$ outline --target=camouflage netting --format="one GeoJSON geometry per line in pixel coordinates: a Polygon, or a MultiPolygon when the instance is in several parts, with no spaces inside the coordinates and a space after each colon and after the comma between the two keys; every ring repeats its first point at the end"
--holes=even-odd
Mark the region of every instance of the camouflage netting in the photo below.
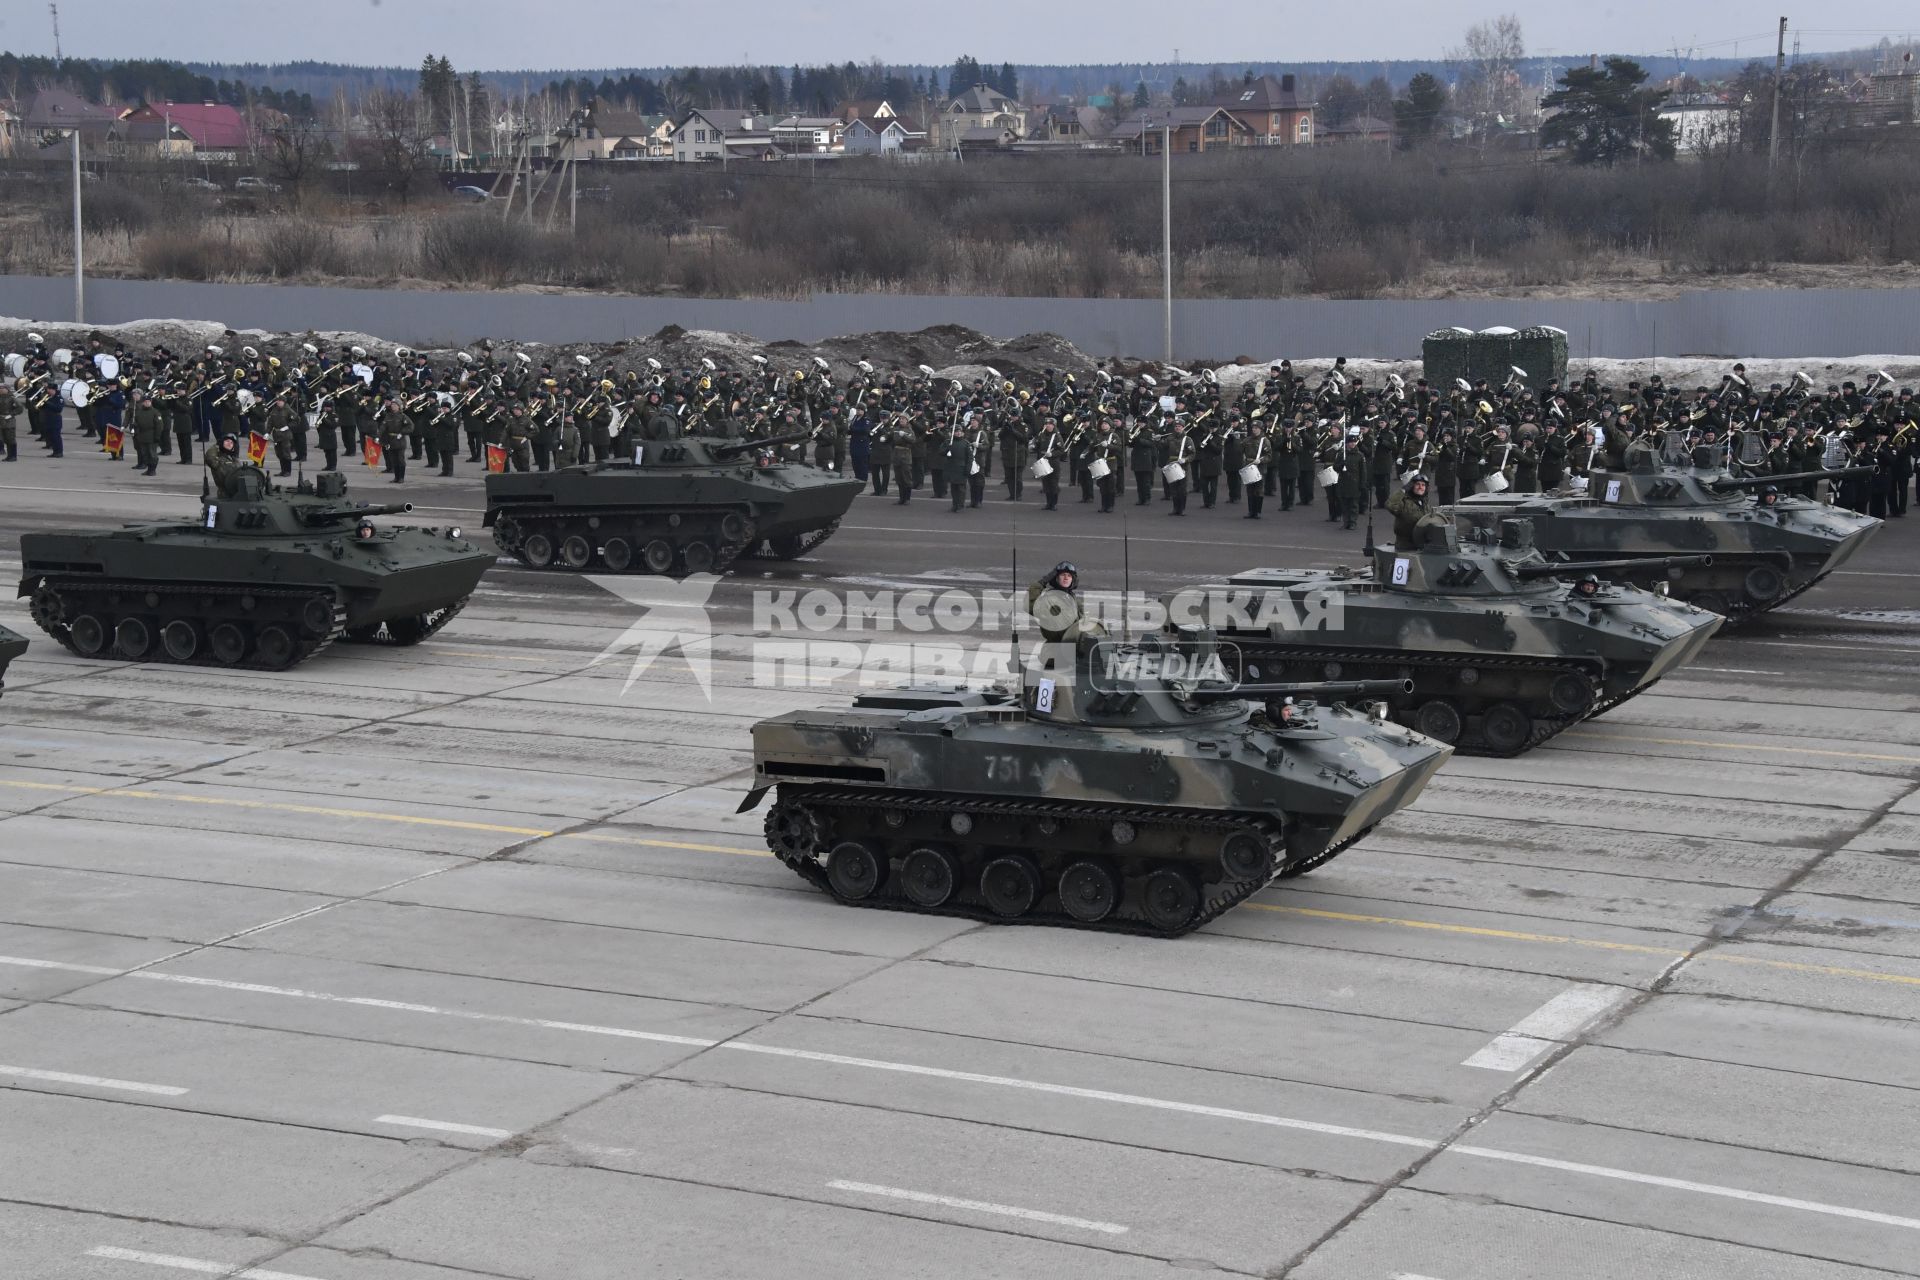
{"type": "Polygon", "coordinates": [[[1484,380],[1495,386],[1505,383],[1514,368],[1525,370],[1528,385],[1538,388],[1550,380],[1565,381],[1567,364],[1566,332],[1547,326],[1535,326],[1520,330],[1498,327],[1475,332],[1457,327],[1432,332],[1423,341],[1423,373],[1432,386],[1450,386],[1457,377],[1473,382],[1484,380]]]}

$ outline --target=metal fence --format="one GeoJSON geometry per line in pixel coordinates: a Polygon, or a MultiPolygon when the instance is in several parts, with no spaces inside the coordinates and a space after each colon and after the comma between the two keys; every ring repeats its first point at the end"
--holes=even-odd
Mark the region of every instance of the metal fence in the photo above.
{"type": "MultiPolygon", "coordinates": [[[[1093,356],[1154,356],[1162,350],[1161,303],[1133,300],[822,294],[795,301],[417,291],[102,279],[88,282],[88,319],[96,324],[158,318],[220,321],[235,328],[360,331],[412,345],[456,345],[481,337],[566,343],[649,335],[666,325],[740,332],[765,341],[810,341],[871,331],[909,331],[950,323],[1004,338],[1037,332],[1057,333],[1093,356]]],[[[1194,300],[1175,303],[1176,358],[1366,356],[1417,359],[1423,335],[1444,326],[1553,325],[1566,330],[1572,358],[1674,356],[1775,357],[1911,353],[1920,327],[1920,289],[1691,291],[1661,300],[1194,300]]],[[[56,323],[73,314],[69,278],[0,276],[0,314],[56,323]]]]}

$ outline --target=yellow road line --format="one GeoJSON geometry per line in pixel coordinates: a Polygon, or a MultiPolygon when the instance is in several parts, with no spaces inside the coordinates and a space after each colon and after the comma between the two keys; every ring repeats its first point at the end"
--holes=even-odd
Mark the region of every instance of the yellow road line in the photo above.
{"type": "Polygon", "coordinates": [[[1502,940],[1577,946],[1589,948],[1676,957],[1687,954],[1686,949],[1581,938],[1565,935],[1544,934],[1484,927],[1263,903],[1246,903],[1246,907],[1256,910],[1352,923],[1376,924],[1461,935],[1495,938],[1502,940]]]}
{"type": "MultiPolygon", "coordinates": [[[[772,857],[768,850],[659,839],[606,832],[572,832],[339,807],[170,793],[134,788],[95,787],[0,778],[0,787],[24,790],[57,791],[71,795],[117,797],[333,817],[345,817],[404,824],[540,838],[560,838],[602,843],[754,857],[772,857]]],[[[1434,921],[1266,903],[1245,903],[1246,909],[1332,921],[1383,926],[1461,936],[1678,958],[1689,954],[1687,949],[1434,921]]],[[[1715,950],[1697,958],[1752,966],[1906,985],[1920,986],[1920,976],[1731,954],[1715,950]]]]}
{"type": "Polygon", "coordinates": [[[1792,746],[1777,746],[1702,740],[1655,738],[1606,733],[1590,730],[1572,730],[1565,733],[1566,737],[1590,737],[1630,745],[1647,744],[1779,753],[1845,759],[1912,764],[1920,764],[1920,756],[1851,752],[1792,746]]]}

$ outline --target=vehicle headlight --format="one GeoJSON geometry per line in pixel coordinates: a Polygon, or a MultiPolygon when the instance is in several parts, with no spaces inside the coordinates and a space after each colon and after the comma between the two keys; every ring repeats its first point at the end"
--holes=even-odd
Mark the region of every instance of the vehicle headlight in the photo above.
{"type": "Polygon", "coordinates": [[[447,532],[447,536],[449,540],[459,540],[462,535],[461,527],[455,526],[449,528],[447,532]]]}

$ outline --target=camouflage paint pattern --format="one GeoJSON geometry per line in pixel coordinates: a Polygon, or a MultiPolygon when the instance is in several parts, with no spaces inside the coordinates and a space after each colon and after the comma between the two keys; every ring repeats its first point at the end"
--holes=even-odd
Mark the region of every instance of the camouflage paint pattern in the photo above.
{"type": "Polygon", "coordinates": [[[859,481],[836,472],[789,464],[755,465],[754,452],[786,437],[755,441],[692,438],[643,442],[641,463],[625,460],[582,464],[552,471],[488,474],[485,526],[494,529],[499,548],[532,567],[623,572],[664,572],[676,577],[696,572],[723,572],[737,556],[759,553],[787,559],[806,553],[830,536],[863,487],[859,481]],[[672,555],[649,564],[646,552],[657,541],[672,555]]]}
{"type": "Polygon", "coordinates": [[[1417,528],[1415,550],[1375,549],[1371,564],[1359,570],[1250,570],[1199,590],[1239,597],[1243,620],[1325,618],[1325,628],[1301,629],[1275,624],[1220,628],[1220,638],[1239,647],[1246,680],[1346,679],[1404,675],[1415,683],[1412,692],[1388,697],[1396,719],[1475,754],[1518,755],[1582,719],[1616,705],[1697,656],[1724,620],[1714,613],[1636,587],[1602,582],[1590,596],[1580,593],[1572,579],[1618,571],[1595,563],[1549,563],[1533,546],[1526,520],[1507,520],[1490,537],[1476,527],[1464,537],[1447,519],[1430,517],[1417,528]],[[1492,726],[1484,720],[1495,706],[1503,708],[1492,726]]]}

